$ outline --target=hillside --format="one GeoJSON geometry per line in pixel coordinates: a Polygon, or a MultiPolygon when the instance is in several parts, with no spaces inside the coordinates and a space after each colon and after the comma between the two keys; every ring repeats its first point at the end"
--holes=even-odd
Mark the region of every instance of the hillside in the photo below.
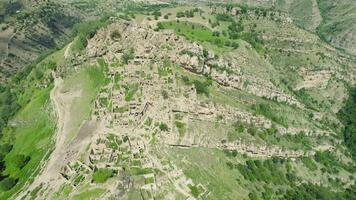
{"type": "MultiPolygon", "coordinates": [[[[355,137],[356,123],[353,108],[356,102],[356,56],[335,47],[353,48],[344,44],[329,40],[319,35],[332,33],[327,31],[328,24],[338,22],[325,18],[324,9],[317,18],[299,18],[288,10],[294,7],[300,9],[306,8],[320,11],[320,2],[272,1],[243,1],[250,6],[244,4],[172,3],[151,3],[126,2],[124,8],[116,7],[88,20],[85,13],[68,27],[67,44],[62,45],[30,66],[15,73],[1,89],[1,96],[0,183],[0,199],[292,199],[355,199],[355,137]]],[[[108,9],[116,1],[108,1],[88,7],[108,9]]],[[[352,37],[333,33],[329,37],[352,41],[352,37]]],[[[79,7],[87,4],[77,1],[70,7],[79,7]]],[[[62,15],[53,19],[64,20],[62,15]]],[[[53,21],[56,26],[63,21],[53,21]]]]}
{"type": "Polygon", "coordinates": [[[60,48],[66,43],[73,38],[72,30],[77,23],[88,20],[99,19],[108,12],[113,12],[121,7],[123,2],[114,0],[105,2],[93,1],[88,2],[84,1],[77,1],[67,2],[66,0],[56,1],[32,1],[18,0],[9,2],[0,2],[0,68],[0,80],[3,81],[21,69],[30,64],[38,59],[42,59],[56,48],[60,48]],[[110,7],[110,11],[106,10],[110,7]]]}

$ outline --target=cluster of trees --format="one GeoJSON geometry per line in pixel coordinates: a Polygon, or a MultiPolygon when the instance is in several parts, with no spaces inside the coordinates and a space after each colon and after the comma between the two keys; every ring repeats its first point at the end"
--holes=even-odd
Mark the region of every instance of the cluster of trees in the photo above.
{"type": "Polygon", "coordinates": [[[335,192],[329,188],[312,184],[308,183],[303,183],[302,185],[296,186],[291,189],[287,191],[283,198],[287,200],[313,200],[317,199],[330,200],[334,200],[336,199],[341,200],[345,200],[356,199],[356,192],[355,194],[356,187],[354,184],[352,185],[343,192],[335,192]]]}
{"type": "MultiPolygon", "coordinates": [[[[278,196],[280,199],[297,200],[306,200],[323,199],[327,200],[338,199],[343,200],[356,198],[355,188],[356,189],[355,184],[351,185],[345,190],[340,191],[336,190],[332,190],[328,187],[306,183],[299,184],[300,180],[291,170],[290,161],[278,158],[273,158],[266,160],[247,160],[245,164],[234,164],[231,162],[226,163],[230,169],[238,169],[245,179],[251,182],[263,182],[266,184],[261,191],[252,190],[248,197],[251,199],[276,199],[278,196]],[[285,186],[290,186],[285,190],[277,189],[269,187],[271,184],[285,186]]],[[[225,152],[229,157],[238,155],[233,151],[229,152],[225,152]]],[[[306,160],[307,162],[311,160],[306,160]]]]}
{"type": "MultiPolygon", "coordinates": [[[[14,187],[18,181],[18,179],[3,174],[7,166],[5,164],[5,158],[7,154],[9,154],[13,147],[11,144],[5,143],[0,145],[0,190],[3,191],[7,191],[14,187]]],[[[20,154],[13,156],[11,162],[12,167],[16,168],[21,169],[26,166],[26,164],[31,160],[30,156],[27,156],[20,154]]]]}
{"type": "Polygon", "coordinates": [[[244,179],[254,182],[258,181],[260,182],[280,184],[287,184],[292,181],[293,181],[297,180],[294,174],[289,172],[289,168],[287,166],[287,171],[286,175],[281,169],[285,163],[286,161],[282,159],[274,158],[273,159],[263,160],[265,161],[257,160],[247,160],[245,164],[239,164],[232,166],[231,167],[232,164],[227,163],[230,168],[232,167],[237,168],[244,177],[244,179]]]}
{"type": "Polygon", "coordinates": [[[15,113],[19,108],[19,104],[18,106],[16,99],[17,100],[16,94],[13,93],[9,85],[2,85],[1,83],[0,88],[0,139],[2,136],[2,131],[3,129],[6,125],[8,121],[15,113]]]}
{"type": "Polygon", "coordinates": [[[253,26],[250,31],[246,32],[243,32],[244,28],[243,24],[241,20],[237,21],[235,21],[233,17],[231,15],[227,14],[217,14],[216,17],[217,21],[212,23],[210,19],[209,23],[214,27],[220,24],[220,21],[231,22],[231,23],[228,27],[227,34],[225,32],[224,34],[228,35],[230,39],[234,40],[238,39],[242,39],[250,43],[256,50],[256,51],[261,52],[263,51],[263,42],[260,38],[259,40],[258,32],[255,30],[256,26],[253,26]]]}
{"type": "Polygon", "coordinates": [[[161,11],[157,10],[153,12],[152,11],[152,15],[153,15],[155,20],[159,20],[157,19],[162,16],[162,15],[161,11]]]}
{"type": "Polygon", "coordinates": [[[356,158],[356,108],[355,110],[356,104],[356,87],[353,87],[349,89],[349,96],[345,103],[344,107],[338,112],[338,117],[343,125],[344,125],[344,128],[342,132],[343,134],[344,142],[349,149],[354,159],[356,158]]]}
{"type": "Polygon", "coordinates": [[[176,17],[179,18],[185,17],[189,18],[193,18],[196,12],[199,12],[199,9],[197,8],[191,10],[187,10],[183,12],[181,11],[177,12],[176,17]]]}

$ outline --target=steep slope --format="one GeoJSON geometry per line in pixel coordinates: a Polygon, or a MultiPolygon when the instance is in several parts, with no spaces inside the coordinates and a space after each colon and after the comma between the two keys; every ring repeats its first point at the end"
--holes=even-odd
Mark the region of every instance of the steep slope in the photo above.
{"type": "Polygon", "coordinates": [[[18,199],[219,199],[329,199],[353,199],[355,163],[349,144],[342,135],[352,113],[340,118],[352,104],[353,95],[347,89],[356,83],[356,58],[334,48],[315,35],[295,25],[285,13],[270,9],[250,8],[231,5],[227,11],[225,5],[212,8],[208,6],[157,6],[137,4],[134,8],[104,20],[85,23],[78,27],[78,35],[65,47],[34,66],[29,75],[16,79],[15,98],[22,108],[4,130],[0,145],[5,164],[0,179],[0,197],[18,199]],[[13,144],[12,149],[6,144],[13,144]]]}

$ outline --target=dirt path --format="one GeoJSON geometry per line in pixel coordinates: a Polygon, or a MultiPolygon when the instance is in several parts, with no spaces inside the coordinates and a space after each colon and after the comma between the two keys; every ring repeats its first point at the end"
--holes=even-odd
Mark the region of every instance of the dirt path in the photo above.
{"type": "Polygon", "coordinates": [[[73,43],[72,41],[71,43],[69,43],[64,53],[64,58],[68,58],[69,56],[70,50],[71,52],[71,47],[73,43]]]}

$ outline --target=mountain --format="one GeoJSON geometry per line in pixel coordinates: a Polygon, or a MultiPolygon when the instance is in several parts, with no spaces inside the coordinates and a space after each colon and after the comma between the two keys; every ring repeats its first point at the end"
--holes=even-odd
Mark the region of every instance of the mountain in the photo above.
{"type": "MultiPolygon", "coordinates": [[[[347,28],[337,33],[328,31],[329,24],[337,22],[341,17],[327,19],[324,12],[342,12],[322,10],[320,1],[287,1],[248,1],[211,3],[202,1],[193,2],[122,2],[121,7],[114,1],[76,1],[69,4],[65,1],[56,2],[68,11],[68,16],[81,16],[69,26],[66,38],[52,51],[27,67],[16,71],[1,88],[0,199],[355,199],[355,134],[356,126],[354,106],[356,102],[356,58],[350,47],[326,38],[322,34],[345,41],[353,37],[346,36],[347,28]],[[80,15],[67,8],[80,8],[87,7],[89,12],[80,15]],[[302,15],[291,8],[313,13],[302,15]],[[99,8],[107,9],[101,15],[99,8]],[[90,13],[98,14],[89,18],[90,13]]],[[[57,26],[62,15],[54,18],[57,26]]]]}

